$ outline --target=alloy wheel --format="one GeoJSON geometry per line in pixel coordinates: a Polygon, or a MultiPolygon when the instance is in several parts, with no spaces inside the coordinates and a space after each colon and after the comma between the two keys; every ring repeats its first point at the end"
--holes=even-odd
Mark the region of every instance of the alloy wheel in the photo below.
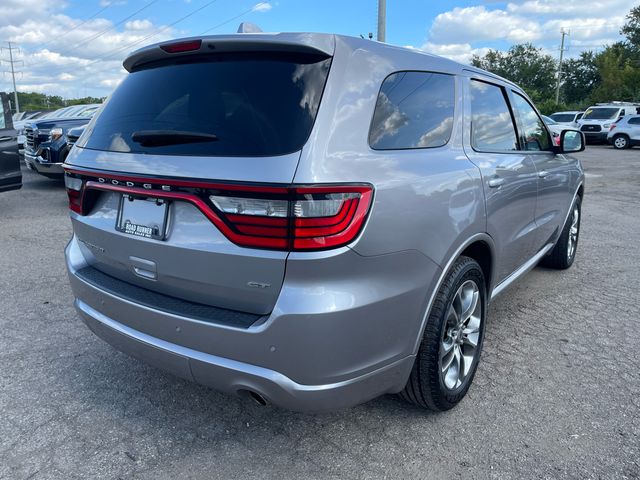
{"type": "Polygon", "coordinates": [[[571,223],[567,247],[567,259],[570,261],[575,253],[578,240],[579,230],[579,221],[580,213],[577,203],[573,208],[571,223]]]}
{"type": "Polygon", "coordinates": [[[457,290],[447,312],[447,317],[440,348],[440,371],[443,383],[447,389],[452,390],[459,388],[472,370],[473,365],[476,360],[482,319],[482,302],[478,286],[473,280],[467,280],[457,290]]]}
{"type": "Polygon", "coordinates": [[[621,149],[622,149],[626,148],[627,142],[627,140],[623,137],[619,137],[614,140],[614,144],[616,148],[621,149]]]}

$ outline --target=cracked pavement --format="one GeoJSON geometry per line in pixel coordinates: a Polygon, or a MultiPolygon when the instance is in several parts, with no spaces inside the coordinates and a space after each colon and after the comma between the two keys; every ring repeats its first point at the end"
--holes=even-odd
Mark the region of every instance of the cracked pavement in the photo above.
{"type": "Polygon", "coordinates": [[[302,414],[257,405],[178,379],[121,354],[93,335],[82,323],[74,311],[63,260],[63,249],[71,234],[63,185],[25,170],[23,190],[0,194],[0,359],[0,479],[146,479],[185,478],[238,479],[303,478],[307,479],[368,478],[542,478],[619,479],[640,477],[639,273],[640,263],[640,148],[618,152],[607,146],[595,146],[580,154],[587,173],[581,236],[575,266],[563,273],[538,267],[491,305],[482,361],[469,394],[456,409],[442,414],[425,412],[389,395],[352,409],[326,414],[302,414]]]}

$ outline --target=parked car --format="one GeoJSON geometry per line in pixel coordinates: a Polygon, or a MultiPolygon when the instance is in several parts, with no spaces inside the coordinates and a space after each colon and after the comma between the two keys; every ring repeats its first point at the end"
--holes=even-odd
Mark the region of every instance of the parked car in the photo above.
{"type": "Polygon", "coordinates": [[[557,147],[560,143],[560,139],[562,131],[566,129],[566,125],[561,125],[556,122],[551,118],[542,114],[541,117],[548,129],[552,136],[552,141],[557,147]]]}
{"type": "Polygon", "coordinates": [[[25,139],[24,159],[27,167],[48,178],[62,178],[64,173],[62,165],[68,153],[66,133],[71,128],[86,125],[97,111],[101,105],[83,105],[68,107],[55,118],[47,118],[37,121],[27,123],[24,129],[25,139]]]}
{"type": "Polygon", "coordinates": [[[17,139],[17,133],[13,127],[12,115],[11,114],[8,95],[4,92],[0,92],[0,192],[19,189],[22,187],[22,177],[19,158],[16,151],[17,139]]]}
{"type": "Polygon", "coordinates": [[[613,102],[606,104],[601,103],[588,108],[579,122],[580,129],[585,135],[587,142],[600,143],[606,143],[608,134],[611,125],[626,115],[639,113],[640,104],[623,102],[613,102]]]}
{"type": "Polygon", "coordinates": [[[17,122],[14,121],[14,127],[18,134],[17,138],[18,142],[18,153],[21,159],[24,155],[24,146],[26,139],[24,131],[26,124],[30,121],[41,120],[45,118],[53,118],[59,113],[67,109],[65,108],[54,111],[47,111],[37,112],[33,115],[30,115],[29,118],[21,120],[17,122]]]}
{"type": "Polygon", "coordinates": [[[607,138],[607,141],[617,149],[623,149],[630,148],[634,146],[640,145],[640,115],[631,115],[624,117],[615,123],[611,125],[607,138]]]}
{"type": "Polygon", "coordinates": [[[464,397],[476,371],[482,347],[489,302],[539,262],[558,269],[570,267],[576,255],[584,177],[580,162],[565,153],[584,150],[584,138],[579,131],[566,129],[557,148],[532,102],[518,86],[490,73],[435,56],[362,39],[326,34],[251,34],[203,37],[153,45],[132,53],[123,63],[129,73],[76,143],[65,162],[65,179],[74,234],[65,253],[77,310],[92,331],[121,350],[185,378],[228,392],[298,410],[333,409],[353,405],[386,393],[399,393],[412,403],[436,410],[450,409],[464,397]]]}
{"type": "Polygon", "coordinates": [[[583,118],[584,111],[563,111],[561,112],[557,112],[550,115],[550,118],[559,124],[566,125],[576,128],[578,127],[578,121],[583,118]]]}

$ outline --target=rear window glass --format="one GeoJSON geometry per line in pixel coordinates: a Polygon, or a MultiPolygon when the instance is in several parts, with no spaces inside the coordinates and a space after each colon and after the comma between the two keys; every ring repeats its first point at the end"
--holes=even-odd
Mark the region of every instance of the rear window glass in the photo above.
{"type": "Polygon", "coordinates": [[[633,117],[628,120],[629,125],[630,124],[635,124],[640,125],[640,117],[633,117]]]}
{"type": "Polygon", "coordinates": [[[573,114],[553,114],[550,116],[554,121],[559,122],[573,122],[574,120],[575,115],[573,114]]]}
{"type": "Polygon", "coordinates": [[[84,148],[108,151],[170,155],[223,156],[270,156],[286,154],[300,150],[308,138],[315,119],[330,66],[330,58],[318,55],[262,54],[224,54],[188,57],[146,66],[129,74],[104,105],[87,138],[84,148]]]}
{"type": "Polygon", "coordinates": [[[398,72],[387,77],[381,87],[377,100],[369,136],[369,143],[372,148],[378,150],[424,148],[444,146],[449,140],[453,126],[454,104],[454,79],[451,75],[425,72],[398,72]]]}

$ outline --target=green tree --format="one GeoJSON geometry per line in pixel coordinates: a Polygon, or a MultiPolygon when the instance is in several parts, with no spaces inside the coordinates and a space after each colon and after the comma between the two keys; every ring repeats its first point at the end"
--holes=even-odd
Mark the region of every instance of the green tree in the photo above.
{"type": "Polygon", "coordinates": [[[635,47],[636,49],[640,49],[640,6],[636,6],[638,7],[633,8],[626,17],[627,20],[625,24],[621,29],[620,33],[626,37],[627,41],[630,45],[635,47]]]}
{"type": "Polygon", "coordinates": [[[491,50],[482,57],[472,56],[472,65],[492,72],[514,82],[524,89],[534,102],[540,102],[552,98],[554,94],[555,79],[557,66],[556,60],[550,55],[543,53],[542,49],[528,43],[515,45],[506,52],[491,50]]]}
{"type": "Polygon", "coordinates": [[[561,98],[567,104],[573,105],[582,103],[591,96],[595,88],[599,86],[601,79],[600,73],[597,65],[595,61],[595,55],[592,51],[581,52],[580,57],[567,60],[563,65],[563,80],[561,88],[561,98]]]}

